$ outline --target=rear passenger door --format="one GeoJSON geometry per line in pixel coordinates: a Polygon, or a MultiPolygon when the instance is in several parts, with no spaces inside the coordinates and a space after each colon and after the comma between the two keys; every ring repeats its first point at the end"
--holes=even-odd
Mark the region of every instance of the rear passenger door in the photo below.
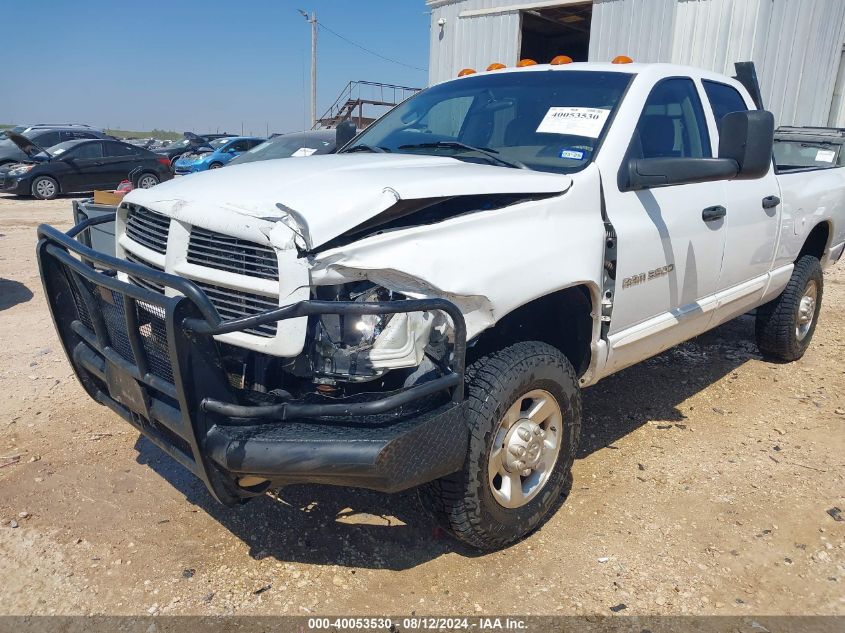
{"type": "Polygon", "coordinates": [[[724,182],[689,183],[639,190],[626,190],[625,170],[630,159],[649,158],[707,158],[713,155],[710,134],[699,90],[692,78],[672,77],[661,81],[654,86],[645,103],[625,156],[619,166],[619,182],[605,181],[606,210],[616,233],[617,256],[614,305],[608,337],[610,342],[609,369],[615,371],[670,347],[707,329],[715,309],[715,296],[726,238],[725,221],[717,218],[705,222],[703,210],[726,204],[724,182]]]}
{"type": "MultiPolygon", "coordinates": [[[[726,239],[723,264],[717,286],[717,315],[715,323],[726,321],[746,311],[758,303],[767,284],[774,258],[780,224],[781,208],[776,199],[779,194],[779,188],[774,171],[771,167],[769,173],[761,179],[726,181],[725,188],[727,198],[726,239]]],[[[702,80],[703,86],[714,126],[718,133],[724,116],[731,112],[755,109],[733,86],[715,81],[702,80]]]]}
{"type": "Polygon", "coordinates": [[[103,176],[104,176],[107,188],[112,189],[116,187],[121,181],[127,179],[130,172],[142,162],[139,148],[117,141],[103,141],[105,151],[103,160],[104,166],[103,176]]]}

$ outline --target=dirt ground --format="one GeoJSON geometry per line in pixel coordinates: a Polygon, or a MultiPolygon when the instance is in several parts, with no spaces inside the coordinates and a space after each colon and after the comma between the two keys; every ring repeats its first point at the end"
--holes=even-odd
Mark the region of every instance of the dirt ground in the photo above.
{"type": "Polygon", "coordinates": [[[845,364],[845,267],[828,272],[821,320],[811,349],[799,363],[783,365],[762,361],[753,343],[753,318],[744,317],[607,380],[585,392],[585,433],[569,499],[539,532],[503,552],[480,556],[443,535],[422,511],[413,492],[394,496],[316,486],[295,486],[231,510],[214,503],[203,486],[111,412],[89,400],[72,375],[50,322],[34,258],[35,228],[42,221],[69,227],[71,199],[44,202],[0,196],[0,580],[0,613],[7,614],[421,614],[610,614],[611,610],[627,614],[845,614],[845,524],[827,512],[837,506],[845,513],[845,364]]]}

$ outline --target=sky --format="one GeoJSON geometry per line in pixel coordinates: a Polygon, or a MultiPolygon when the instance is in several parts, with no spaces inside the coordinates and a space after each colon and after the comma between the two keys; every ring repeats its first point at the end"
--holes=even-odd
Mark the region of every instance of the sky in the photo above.
{"type": "Polygon", "coordinates": [[[333,103],[349,80],[362,80],[425,87],[428,54],[429,14],[424,0],[155,0],[129,3],[110,0],[28,0],[0,3],[5,72],[0,87],[0,123],[69,122],[132,130],[221,131],[261,134],[310,128],[310,26],[297,10],[316,11],[318,21],[336,33],[402,65],[366,53],[321,27],[318,34],[318,117],[333,103]]]}

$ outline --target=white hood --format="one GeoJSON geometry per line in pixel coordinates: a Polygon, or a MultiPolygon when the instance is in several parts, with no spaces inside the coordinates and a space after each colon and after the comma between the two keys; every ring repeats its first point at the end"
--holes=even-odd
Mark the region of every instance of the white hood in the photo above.
{"type": "Polygon", "coordinates": [[[270,220],[287,220],[286,207],[306,224],[312,247],[319,246],[374,217],[400,200],[482,194],[557,193],[566,191],[572,184],[570,176],[464,162],[452,158],[395,154],[341,154],[265,161],[233,166],[179,178],[146,190],[135,190],[126,196],[126,201],[144,206],[178,219],[202,217],[219,210],[270,220]]]}

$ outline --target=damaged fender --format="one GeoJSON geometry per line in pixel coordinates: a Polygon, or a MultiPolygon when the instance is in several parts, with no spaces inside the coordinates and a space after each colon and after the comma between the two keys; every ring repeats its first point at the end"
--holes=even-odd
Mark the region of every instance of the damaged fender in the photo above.
{"type": "MultiPolygon", "coordinates": [[[[435,296],[447,299],[458,305],[466,319],[469,339],[477,335],[517,308],[554,291],[581,284],[589,285],[595,306],[602,282],[604,245],[604,223],[597,209],[600,196],[599,171],[592,165],[572,176],[573,186],[562,195],[516,204],[493,210],[466,214],[437,223],[386,232],[317,255],[313,258],[312,283],[322,285],[362,279],[414,296],[435,296]]],[[[596,308],[594,334],[598,339],[599,317],[596,308]]]]}

